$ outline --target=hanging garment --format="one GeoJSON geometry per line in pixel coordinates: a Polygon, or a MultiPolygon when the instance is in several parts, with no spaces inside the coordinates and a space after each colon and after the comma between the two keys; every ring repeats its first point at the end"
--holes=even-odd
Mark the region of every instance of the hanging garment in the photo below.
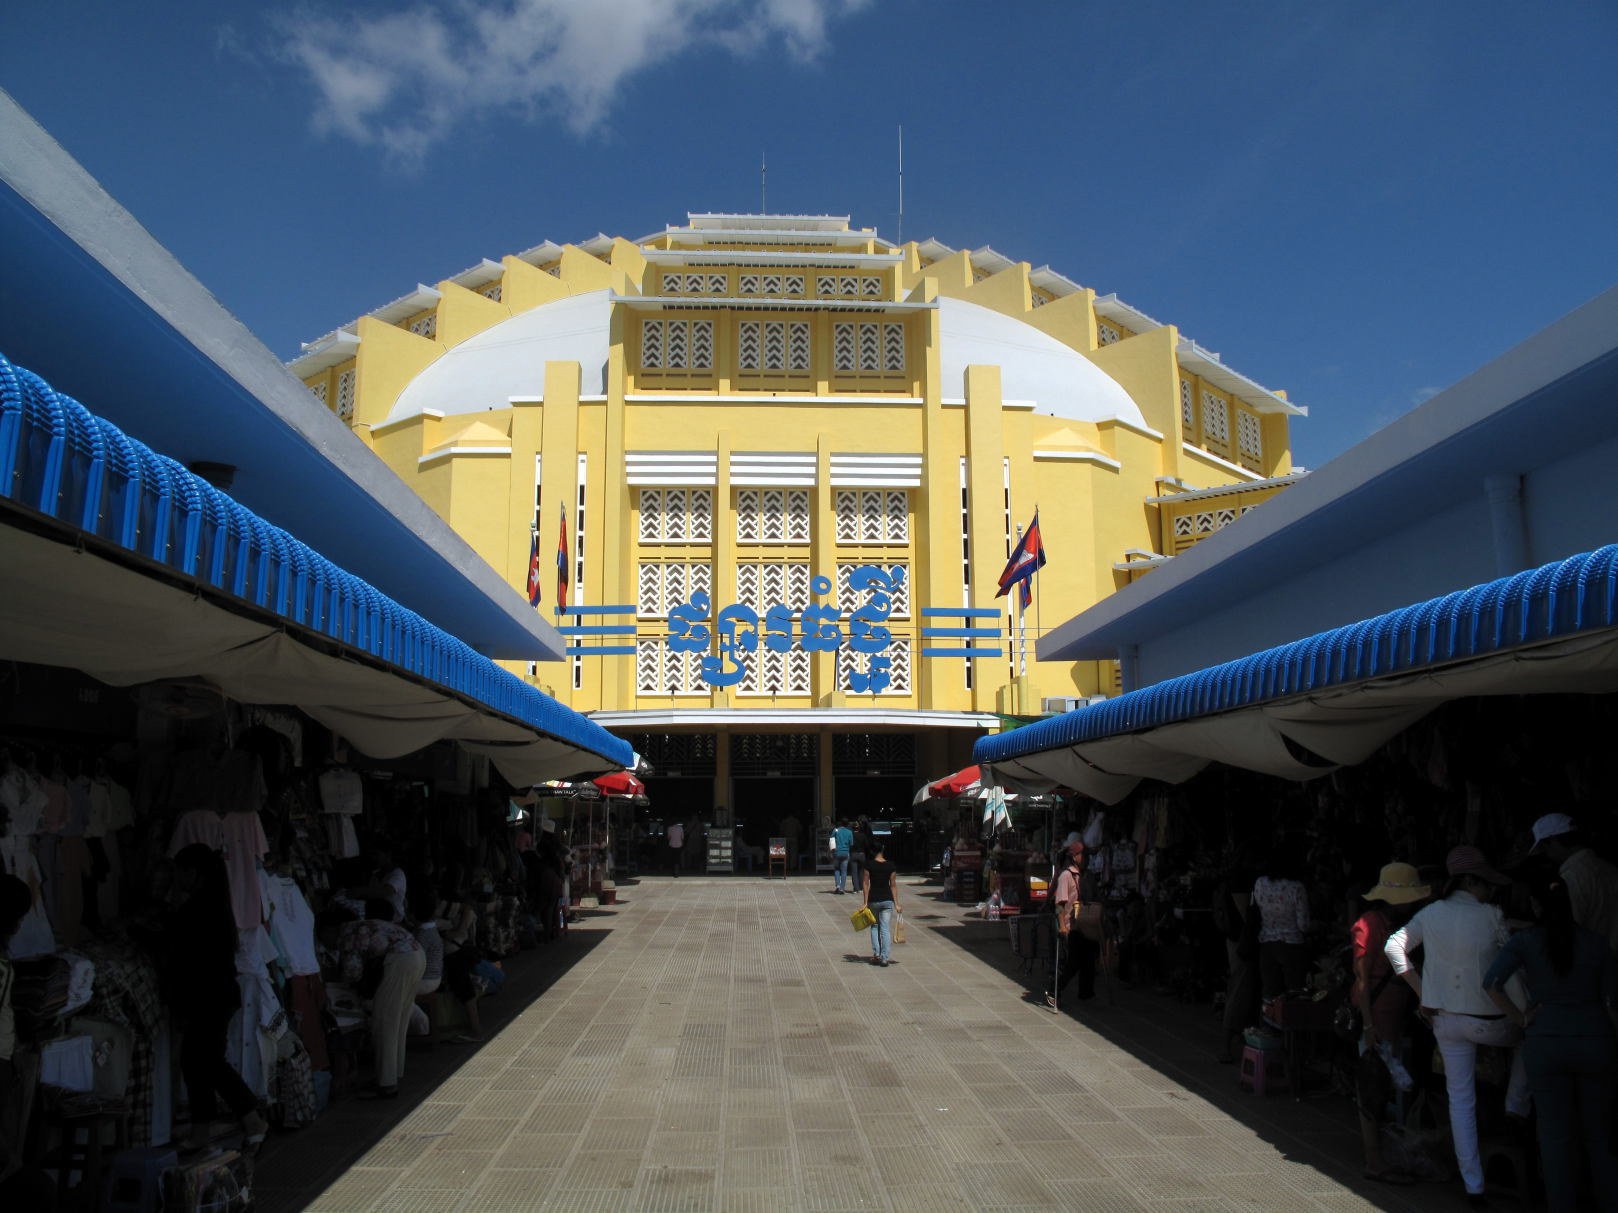
{"type": "Polygon", "coordinates": [[[224,853],[229,880],[233,914],[238,930],[259,926],[261,909],[259,879],[260,861],[270,848],[257,812],[230,812],[222,816],[209,810],[194,810],[185,814],[177,824],[167,852],[171,858],[187,845],[202,843],[224,853]]]}

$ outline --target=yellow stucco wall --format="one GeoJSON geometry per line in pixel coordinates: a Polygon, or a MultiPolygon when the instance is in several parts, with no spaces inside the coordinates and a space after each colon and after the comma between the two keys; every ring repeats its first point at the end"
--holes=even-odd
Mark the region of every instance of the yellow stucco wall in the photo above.
{"type": "MultiPolygon", "coordinates": [[[[676,267],[659,261],[657,248],[701,246],[702,238],[683,234],[636,244],[616,239],[604,260],[569,244],[562,249],[556,276],[508,255],[499,302],[443,282],[432,340],[370,317],[361,318],[354,426],[381,458],[518,588],[525,584],[531,532],[537,518],[544,611],[554,609],[557,518],[566,509],[571,557],[579,551],[579,455],[585,456],[585,578],[571,590],[574,604],[634,602],[641,561],[709,565],[715,606],[733,601],[738,561],[796,562],[829,577],[839,563],[875,554],[909,565],[910,615],[888,625],[911,640],[910,690],[903,695],[853,696],[836,683],[833,655],[814,655],[809,688],[759,698],[730,687],[698,694],[638,693],[635,656],[590,657],[542,669],[535,679],[573,708],[874,706],[1035,713],[1044,697],[1116,692],[1112,663],[1047,664],[1032,660],[1033,639],[1116,590],[1129,576],[1116,568],[1127,551],[1164,552],[1164,480],[1202,489],[1290,471],[1288,416],[1263,414],[1263,465],[1247,470],[1184,445],[1202,438],[1181,426],[1177,329],[1164,326],[1097,348],[1093,290],[1081,289],[1033,307],[1027,262],[981,276],[965,251],[923,265],[913,244],[880,271],[884,301],[959,297],[1017,318],[1088,357],[1134,399],[1146,423],[1075,421],[1003,404],[999,366],[968,367],[964,407],[941,385],[938,312],[734,311],[687,307],[662,315],[715,318],[715,366],[710,374],[653,379],[638,373],[640,323],[654,311],[614,309],[605,400],[580,401],[581,368],[571,361],[546,364],[544,399],[457,417],[426,415],[383,423],[403,389],[444,351],[514,315],[584,292],[610,288],[625,296],[657,294],[676,267]],[[640,489],[626,483],[626,452],[699,452],[717,458],[711,540],[705,543],[643,544],[638,541],[640,489]],[[810,544],[738,544],[729,466],[733,452],[812,453],[817,479],[810,491],[810,544]],[[870,549],[836,542],[838,488],[830,484],[833,456],[856,452],[922,455],[922,486],[906,489],[910,532],[904,544],[870,549]],[[1003,607],[1001,657],[975,659],[969,689],[964,662],[915,656],[923,646],[968,643],[921,639],[923,622],[960,626],[962,618],[923,620],[922,606],[962,607],[962,459],[966,468],[972,605],[1003,607]],[[811,375],[753,374],[741,390],[732,370],[737,319],[755,314],[767,319],[812,319],[818,327],[811,375]],[[906,324],[907,366],[903,375],[840,382],[829,366],[828,325],[842,318],[906,324]],[[1037,606],[1024,621],[1030,652],[1025,679],[1016,667],[1014,597],[994,598],[1011,536],[1038,509],[1049,562],[1037,582],[1037,606]],[[888,399],[831,404],[806,398],[851,388],[888,399]],[[636,400],[636,391],[709,393],[710,398],[676,403],[636,400]],[[544,465],[536,512],[535,457],[544,465]]],[[[332,408],[338,367],[305,377],[325,384],[332,408]]],[[[638,620],[638,638],[663,636],[664,624],[638,620]]],[[[726,288],[735,291],[746,250],[737,250],[726,288]]]]}

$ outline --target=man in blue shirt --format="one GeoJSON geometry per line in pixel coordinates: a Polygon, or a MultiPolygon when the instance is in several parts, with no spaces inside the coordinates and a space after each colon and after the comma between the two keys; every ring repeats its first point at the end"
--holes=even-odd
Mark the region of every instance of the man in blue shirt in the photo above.
{"type": "Polygon", "coordinates": [[[832,834],[834,866],[835,893],[840,895],[845,893],[850,854],[853,842],[853,833],[846,821],[839,821],[832,834]]]}

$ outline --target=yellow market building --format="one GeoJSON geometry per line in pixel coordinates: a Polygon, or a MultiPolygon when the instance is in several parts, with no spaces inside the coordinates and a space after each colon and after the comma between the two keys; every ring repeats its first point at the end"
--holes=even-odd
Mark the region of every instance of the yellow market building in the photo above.
{"type": "Polygon", "coordinates": [[[988,249],[955,250],[933,241],[897,245],[833,216],[699,214],[648,236],[540,245],[417,290],[308,345],[292,367],[305,384],[489,562],[521,587],[537,559],[539,604],[571,640],[567,664],[516,671],[633,743],[657,770],[652,798],[661,813],[743,822],[755,844],[779,816],[905,815],[918,784],[968,763],[972,741],[1010,715],[1035,716],[1121,689],[1118,662],[1033,663],[1035,633],[1086,608],[1293,482],[1288,418],[1303,411],[1124,302],[988,249]],[[1037,508],[1046,557],[1026,619],[997,592],[1002,567],[1037,508]],[[559,548],[566,542],[567,611],[557,615],[559,548]]]}

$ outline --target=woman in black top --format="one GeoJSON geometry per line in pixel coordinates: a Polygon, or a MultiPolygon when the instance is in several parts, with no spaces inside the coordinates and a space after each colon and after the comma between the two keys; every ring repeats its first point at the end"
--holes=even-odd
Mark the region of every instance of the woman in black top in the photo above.
{"type": "Polygon", "coordinates": [[[869,859],[865,867],[863,882],[864,904],[876,916],[877,922],[870,929],[874,965],[889,966],[894,914],[901,909],[897,901],[896,867],[885,855],[885,839],[873,837],[869,859]]]}
{"type": "Polygon", "coordinates": [[[256,1097],[225,1056],[227,1027],[240,1002],[235,963],[238,938],[230,903],[228,877],[222,855],[199,842],[182,848],[175,857],[176,883],[185,900],[168,918],[163,939],[171,956],[170,989],[175,1017],[183,1025],[179,1064],[190,1097],[191,1131],[177,1144],[183,1153],[207,1146],[218,1096],[240,1121],[248,1152],[254,1152],[263,1141],[269,1125],[258,1111],[256,1097]]]}

